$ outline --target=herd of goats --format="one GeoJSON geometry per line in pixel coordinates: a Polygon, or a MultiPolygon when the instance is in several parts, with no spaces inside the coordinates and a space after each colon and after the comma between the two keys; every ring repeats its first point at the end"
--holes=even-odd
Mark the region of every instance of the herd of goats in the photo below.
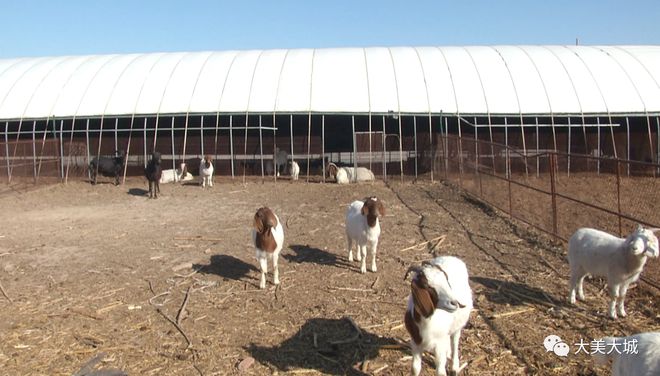
{"type": "MultiPolygon", "coordinates": [[[[423,351],[431,351],[436,358],[436,374],[445,376],[448,359],[450,374],[458,374],[467,364],[461,365],[459,359],[459,342],[462,330],[468,322],[473,305],[467,265],[459,258],[452,256],[440,256],[408,269],[406,278],[412,274],[411,289],[404,318],[405,326],[411,338],[410,345],[412,352],[412,375],[420,375],[423,351]]],[[[611,320],[626,316],[624,301],[629,285],[637,281],[648,258],[658,258],[659,245],[653,229],[638,226],[629,236],[622,238],[591,228],[581,228],[572,235],[568,244],[568,259],[570,268],[569,301],[575,305],[577,299],[584,300],[583,282],[587,274],[606,278],[610,298],[608,313],[611,320]]],[[[616,376],[660,376],[660,332],[645,332],[626,337],[605,337],[602,343],[611,351],[593,354],[601,358],[613,358],[612,374],[616,376]],[[636,343],[635,353],[623,353],[619,350],[624,343],[636,343]]],[[[376,253],[381,230],[379,220],[385,213],[384,203],[375,196],[351,202],[346,212],[345,225],[349,261],[353,262],[353,243],[356,244],[356,260],[361,262],[360,273],[366,273],[367,247],[371,252],[370,272],[377,272],[376,253]]],[[[273,269],[273,284],[279,285],[278,257],[284,242],[283,227],[277,215],[269,207],[261,207],[254,215],[252,238],[261,273],[260,288],[265,289],[269,258],[273,269]]],[[[143,171],[149,182],[149,197],[157,198],[160,183],[190,180],[194,179],[183,163],[176,170],[162,170],[161,155],[155,151],[143,171]]],[[[90,176],[94,185],[98,174],[114,178],[117,185],[125,162],[125,154],[119,151],[115,156],[94,158],[89,165],[90,176]]],[[[330,162],[327,167],[328,174],[341,184],[359,181],[374,180],[374,174],[367,168],[342,167],[330,162]]],[[[287,165],[292,179],[297,179],[300,169],[296,162],[288,159],[288,154],[276,152],[266,168],[270,174],[279,174],[282,165],[287,165]]],[[[200,185],[212,187],[214,169],[210,156],[204,156],[199,163],[200,185]]]]}

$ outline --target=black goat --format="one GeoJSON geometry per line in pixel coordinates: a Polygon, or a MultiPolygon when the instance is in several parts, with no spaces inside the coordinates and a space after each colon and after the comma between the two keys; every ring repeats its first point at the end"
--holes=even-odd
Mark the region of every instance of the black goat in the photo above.
{"type": "Polygon", "coordinates": [[[145,175],[149,182],[149,198],[157,198],[159,193],[160,193],[159,184],[162,175],[161,158],[161,154],[158,152],[153,152],[151,160],[148,163],[145,169],[145,175]]]}
{"type": "Polygon", "coordinates": [[[106,156],[94,157],[89,164],[89,171],[92,184],[96,184],[98,174],[107,177],[115,177],[115,185],[119,185],[119,178],[122,174],[124,168],[126,156],[125,152],[123,150],[115,151],[115,157],[106,156]]]}

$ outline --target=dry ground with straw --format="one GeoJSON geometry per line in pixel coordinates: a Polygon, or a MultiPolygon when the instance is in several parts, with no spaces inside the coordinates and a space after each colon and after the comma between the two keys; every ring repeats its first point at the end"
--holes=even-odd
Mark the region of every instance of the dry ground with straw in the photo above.
{"type": "MultiPolygon", "coordinates": [[[[92,375],[100,370],[121,370],[131,375],[320,374],[360,374],[403,375],[409,372],[410,354],[405,345],[408,337],[402,322],[410,282],[402,280],[408,266],[430,258],[429,250],[461,257],[468,265],[476,305],[461,341],[461,359],[468,363],[463,375],[608,375],[584,353],[575,354],[575,344],[608,335],[619,335],[660,329],[656,292],[641,284],[629,291],[628,317],[615,322],[606,318],[606,295],[600,280],[591,280],[586,287],[588,301],[572,307],[566,305],[568,267],[563,246],[440,183],[377,183],[351,186],[283,181],[236,183],[220,180],[213,188],[204,190],[197,185],[163,185],[160,199],[146,199],[146,180],[135,178],[120,186],[75,182],[18,190],[5,187],[0,193],[0,282],[6,296],[0,295],[0,368],[5,375],[92,375]],[[387,215],[383,220],[377,273],[360,274],[358,263],[348,263],[342,219],[348,202],[374,194],[386,202],[387,215]],[[252,215],[261,204],[272,207],[285,226],[285,245],[280,258],[281,287],[276,288],[269,282],[267,290],[258,290],[258,273],[249,235],[252,215]],[[550,334],[559,335],[572,349],[566,358],[544,350],[543,339],[550,334]]],[[[425,360],[424,375],[432,374],[432,357],[425,360]]]]}

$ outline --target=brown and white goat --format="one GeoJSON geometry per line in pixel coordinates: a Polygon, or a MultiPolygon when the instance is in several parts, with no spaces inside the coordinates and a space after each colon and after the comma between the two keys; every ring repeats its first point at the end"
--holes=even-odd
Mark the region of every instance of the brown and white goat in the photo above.
{"type": "Polygon", "coordinates": [[[276,214],[269,207],[262,207],[255,213],[254,218],[252,234],[253,243],[255,247],[257,260],[258,260],[261,272],[260,287],[263,290],[266,286],[267,259],[271,257],[273,268],[273,284],[278,285],[279,283],[278,257],[283,245],[284,235],[283,228],[276,214]]]}
{"type": "Polygon", "coordinates": [[[207,186],[212,187],[213,185],[213,177],[214,169],[210,155],[206,155],[201,159],[200,164],[200,168],[199,168],[201,180],[201,185],[203,188],[207,186]]]}
{"type": "Polygon", "coordinates": [[[412,365],[412,374],[416,376],[420,374],[422,362],[422,352],[432,351],[436,359],[436,375],[446,375],[446,359],[451,358],[450,370],[452,374],[458,374],[465,366],[460,366],[458,346],[462,329],[467,324],[473,304],[467,269],[464,261],[452,256],[441,256],[429,261],[425,262],[419,267],[411,267],[406,274],[405,279],[409,273],[414,272],[408,304],[404,319],[405,326],[411,337],[410,344],[413,356],[412,365]]]}
{"type": "Polygon", "coordinates": [[[379,217],[385,216],[385,208],[382,201],[376,197],[368,197],[362,201],[357,200],[350,204],[346,213],[345,230],[346,230],[347,246],[349,254],[349,261],[353,262],[352,244],[355,240],[357,249],[356,256],[357,261],[361,261],[361,273],[366,273],[366,268],[367,246],[371,248],[372,259],[370,271],[377,272],[376,261],[376,256],[378,243],[381,230],[379,222],[379,217]]]}

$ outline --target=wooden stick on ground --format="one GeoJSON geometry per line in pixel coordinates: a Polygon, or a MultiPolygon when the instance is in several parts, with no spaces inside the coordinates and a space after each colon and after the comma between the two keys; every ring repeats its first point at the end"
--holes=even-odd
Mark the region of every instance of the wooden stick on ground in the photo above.
{"type": "Polygon", "coordinates": [[[193,287],[191,284],[188,289],[185,296],[182,304],[178,312],[176,317],[176,321],[178,325],[181,325],[181,320],[186,316],[185,309],[189,300],[189,297],[193,287]]]}
{"type": "Polygon", "coordinates": [[[399,252],[407,251],[408,250],[415,249],[433,242],[438,241],[438,242],[433,248],[437,247],[441,242],[443,242],[446,237],[446,235],[442,235],[440,236],[435,238],[415,245],[399,250],[399,252]]]}
{"type": "Polygon", "coordinates": [[[224,239],[216,238],[212,238],[200,236],[189,237],[185,237],[179,236],[181,237],[175,237],[172,239],[177,240],[190,240],[207,241],[211,241],[218,242],[223,240],[224,239]]]}
{"type": "Polygon", "coordinates": [[[192,342],[188,336],[183,330],[180,325],[166,314],[159,308],[155,310],[160,314],[168,321],[175,326],[177,330],[181,333],[186,340],[188,344],[187,349],[191,348],[192,346],[192,342]]]}
{"type": "Polygon", "coordinates": [[[2,285],[1,281],[0,283],[0,290],[6,299],[11,303],[13,303],[13,300],[9,297],[4,288],[2,285]]]}

